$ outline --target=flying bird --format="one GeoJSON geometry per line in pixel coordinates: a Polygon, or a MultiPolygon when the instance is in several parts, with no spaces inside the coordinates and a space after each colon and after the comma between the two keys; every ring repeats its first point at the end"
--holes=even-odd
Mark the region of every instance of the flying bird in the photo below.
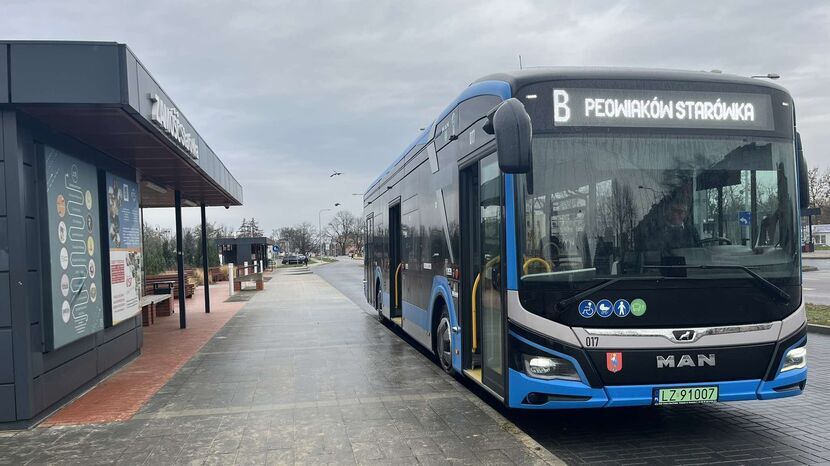
{"type": "Polygon", "coordinates": [[[333,171],[333,173],[329,176],[332,177],[342,175],[342,173],[341,172],[333,171]]]}

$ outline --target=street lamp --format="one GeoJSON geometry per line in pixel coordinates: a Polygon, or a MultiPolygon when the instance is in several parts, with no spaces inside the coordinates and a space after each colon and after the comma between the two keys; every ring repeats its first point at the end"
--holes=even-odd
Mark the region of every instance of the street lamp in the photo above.
{"type": "Polygon", "coordinates": [[[318,213],[318,233],[320,237],[319,254],[322,259],[323,253],[323,239],[321,219],[321,214],[326,211],[330,211],[333,209],[327,208],[323,209],[321,209],[318,213]]]}

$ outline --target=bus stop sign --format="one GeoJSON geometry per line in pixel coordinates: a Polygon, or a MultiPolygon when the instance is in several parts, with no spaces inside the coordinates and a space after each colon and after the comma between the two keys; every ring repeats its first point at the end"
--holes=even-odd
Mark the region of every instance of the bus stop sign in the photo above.
{"type": "Polygon", "coordinates": [[[740,225],[745,226],[749,226],[751,223],[751,218],[752,216],[750,211],[740,211],[739,214],[739,221],[740,225]]]}

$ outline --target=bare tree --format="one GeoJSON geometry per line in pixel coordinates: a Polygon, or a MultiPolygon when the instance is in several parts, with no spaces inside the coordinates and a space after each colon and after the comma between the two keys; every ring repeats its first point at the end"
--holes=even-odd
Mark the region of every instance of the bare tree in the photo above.
{"type": "Polygon", "coordinates": [[[308,221],[291,227],[284,227],[279,230],[279,239],[287,241],[290,246],[294,251],[307,255],[316,249],[316,243],[315,241],[316,231],[308,221]]]}
{"type": "Polygon", "coordinates": [[[818,167],[814,167],[808,170],[808,179],[809,185],[810,203],[812,207],[827,207],[830,203],[830,167],[821,172],[818,167]]]}
{"type": "Polygon", "coordinates": [[[358,228],[359,220],[350,211],[342,210],[336,213],[328,225],[326,235],[335,243],[336,251],[345,254],[349,245],[354,241],[355,234],[358,228]]]}
{"type": "Polygon", "coordinates": [[[366,228],[365,224],[361,218],[356,218],[356,224],[357,228],[355,229],[352,240],[352,243],[356,252],[362,256],[366,233],[366,228]]]}

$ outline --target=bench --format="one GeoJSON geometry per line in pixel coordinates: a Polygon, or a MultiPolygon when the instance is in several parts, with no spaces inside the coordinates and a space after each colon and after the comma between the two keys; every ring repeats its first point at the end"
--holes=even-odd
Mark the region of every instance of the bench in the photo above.
{"type": "Polygon", "coordinates": [[[159,294],[155,295],[148,295],[141,298],[140,304],[142,315],[142,325],[147,326],[154,324],[155,316],[168,316],[172,314],[171,299],[172,301],[172,294],[159,294]]]}
{"type": "Polygon", "coordinates": [[[262,273],[251,273],[251,274],[239,276],[234,279],[234,291],[237,292],[242,290],[242,283],[246,283],[251,282],[255,283],[256,289],[258,291],[264,290],[264,282],[262,273]]]}
{"type": "Polygon", "coordinates": [[[219,282],[227,280],[227,271],[222,269],[224,267],[210,267],[209,272],[211,283],[219,282]]]}
{"type": "MultiPolygon", "coordinates": [[[[174,272],[155,275],[147,275],[145,278],[144,294],[147,295],[160,293],[163,294],[172,293],[174,299],[177,299],[179,295],[178,284],[178,275],[174,272]],[[167,289],[172,286],[172,292],[167,289]]],[[[192,269],[187,268],[184,272],[185,276],[185,297],[189,298],[193,296],[195,289],[195,282],[192,269]]]]}

